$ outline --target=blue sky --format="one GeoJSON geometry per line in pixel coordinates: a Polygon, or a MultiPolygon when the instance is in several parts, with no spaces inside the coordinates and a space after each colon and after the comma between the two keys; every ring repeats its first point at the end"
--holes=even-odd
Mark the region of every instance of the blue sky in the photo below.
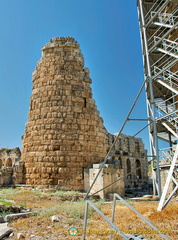
{"type": "MultiPolygon", "coordinates": [[[[21,147],[21,137],[23,134],[28,112],[32,86],[31,77],[37,62],[41,56],[41,47],[45,45],[52,37],[65,36],[71,36],[75,38],[80,45],[85,61],[85,67],[89,68],[92,81],[93,96],[96,101],[98,109],[108,131],[112,133],[118,132],[143,82],[143,68],[138,18],[136,4],[136,0],[38,0],[5,0],[0,2],[0,76],[1,85],[0,90],[0,148],[5,147],[13,148],[16,147],[21,147]]],[[[143,93],[133,113],[132,118],[146,118],[145,94],[143,93]]],[[[129,122],[123,132],[130,135],[134,135],[145,123],[129,122]]],[[[144,142],[148,145],[148,138],[147,129],[138,137],[143,137],[144,142]]]]}

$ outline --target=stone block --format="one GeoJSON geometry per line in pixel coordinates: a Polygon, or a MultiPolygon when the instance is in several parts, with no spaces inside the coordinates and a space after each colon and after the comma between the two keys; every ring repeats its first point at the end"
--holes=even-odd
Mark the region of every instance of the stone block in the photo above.
{"type": "Polygon", "coordinates": [[[3,239],[8,237],[13,231],[12,229],[8,227],[3,227],[5,228],[0,228],[0,239],[3,239]]]}
{"type": "Polygon", "coordinates": [[[6,222],[11,222],[11,221],[16,219],[23,218],[27,217],[35,213],[31,212],[26,212],[28,213],[24,213],[10,214],[6,215],[4,219],[6,222]]]}

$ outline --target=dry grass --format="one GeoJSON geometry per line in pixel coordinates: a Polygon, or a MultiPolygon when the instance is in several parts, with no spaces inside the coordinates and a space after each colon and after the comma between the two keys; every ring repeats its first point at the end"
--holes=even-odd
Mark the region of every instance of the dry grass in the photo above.
{"type": "MultiPolygon", "coordinates": [[[[74,195],[80,194],[75,192],[70,193],[70,197],[67,193],[58,192],[54,193],[42,193],[39,191],[35,191],[16,189],[7,190],[0,189],[0,196],[3,192],[3,196],[10,200],[13,200],[26,206],[32,208],[32,210],[37,212],[37,215],[24,219],[20,219],[11,223],[11,227],[13,227],[15,232],[22,232],[26,237],[25,239],[41,240],[50,239],[50,240],[65,239],[81,240],[85,205],[84,200],[80,200],[73,202],[67,200],[71,198],[72,193],[74,195]],[[71,226],[78,228],[79,232],[76,236],[70,236],[68,230],[71,226]],[[62,220],[58,223],[52,223],[50,217],[53,215],[60,215],[62,220]],[[66,197],[66,201],[59,201],[61,195],[66,197]]],[[[133,201],[130,202],[136,209],[148,219],[158,228],[165,233],[166,236],[171,240],[177,240],[178,230],[178,226],[177,222],[178,216],[178,202],[174,199],[166,208],[160,212],[157,211],[158,202],[154,201],[135,202],[133,201]]],[[[132,234],[137,233],[145,237],[145,238],[158,240],[163,239],[148,226],[143,223],[138,216],[121,203],[117,203],[116,208],[115,218],[114,222],[121,231],[132,234]]],[[[86,240],[102,240],[109,239],[110,228],[106,222],[95,212],[89,207],[89,218],[87,227],[86,240]]],[[[111,220],[111,215],[112,207],[111,203],[107,203],[99,202],[98,205],[103,213],[111,220]]],[[[118,240],[122,239],[120,236],[113,234],[113,240],[118,240]]],[[[16,236],[9,238],[16,240],[16,236]]]]}
{"type": "MultiPolygon", "coordinates": [[[[130,204],[136,208],[136,209],[171,240],[177,240],[178,232],[178,225],[177,221],[178,217],[178,202],[174,202],[170,203],[167,207],[160,212],[157,212],[158,202],[143,202],[134,202],[130,204]]],[[[159,239],[164,239],[158,235],[153,229],[146,224],[133,212],[121,203],[117,203],[116,208],[115,214],[115,218],[114,222],[121,231],[132,234],[136,233],[136,234],[144,236],[145,238],[158,240],[159,239]]],[[[107,223],[104,222],[99,215],[95,214],[90,218],[92,218],[92,222],[89,227],[89,228],[93,229],[93,232],[97,232],[102,234],[102,231],[105,232],[109,231],[109,227],[107,223]],[[101,229],[96,228],[96,221],[101,229]]],[[[102,211],[107,217],[111,219],[111,204],[106,204],[102,206],[102,211]]],[[[113,240],[120,239],[124,239],[119,236],[113,236],[113,240]]],[[[108,235],[107,238],[102,237],[101,239],[108,239],[108,235]]]]}

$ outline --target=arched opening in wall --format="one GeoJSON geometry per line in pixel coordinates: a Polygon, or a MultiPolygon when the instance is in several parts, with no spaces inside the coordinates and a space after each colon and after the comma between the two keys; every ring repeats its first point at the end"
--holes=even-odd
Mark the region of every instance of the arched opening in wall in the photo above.
{"type": "Polygon", "coordinates": [[[127,179],[131,179],[131,164],[130,159],[127,159],[127,172],[128,176],[127,174],[127,179]]]}
{"type": "Polygon", "coordinates": [[[5,166],[8,167],[12,167],[12,159],[10,158],[9,157],[6,161],[5,166]]]}
{"type": "Polygon", "coordinates": [[[138,179],[141,179],[141,165],[140,160],[137,159],[136,162],[136,175],[138,179]]]}
{"type": "Polygon", "coordinates": [[[1,158],[0,160],[0,170],[2,168],[3,164],[3,162],[1,158]]]}

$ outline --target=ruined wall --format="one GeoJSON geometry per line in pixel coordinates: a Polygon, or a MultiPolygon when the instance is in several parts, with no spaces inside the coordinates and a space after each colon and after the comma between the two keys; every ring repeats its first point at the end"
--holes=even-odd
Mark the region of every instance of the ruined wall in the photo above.
{"type": "Polygon", "coordinates": [[[0,148],[0,169],[2,169],[4,167],[11,167],[15,164],[14,163],[19,161],[21,156],[21,152],[19,148],[10,149],[6,148],[2,148],[1,150],[0,148]]]}
{"type": "Polygon", "coordinates": [[[1,169],[0,172],[0,185],[3,186],[7,185],[11,185],[13,181],[13,168],[11,167],[5,167],[1,169]]]}
{"type": "MultiPolygon", "coordinates": [[[[130,135],[120,134],[118,139],[112,151],[112,158],[108,159],[104,167],[91,190],[90,194],[96,193],[97,191],[101,192],[97,193],[102,198],[107,198],[109,193],[117,193],[122,196],[124,196],[125,192],[136,192],[148,193],[149,188],[148,181],[148,170],[147,151],[145,150],[143,142],[141,138],[129,136],[130,135]],[[101,191],[100,191],[103,188],[109,185],[109,184],[113,184],[111,186],[101,191]],[[116,180],[120,178],[117,182],[116,180]],[[115,182],[114,184],[111,183],[115,182]]],[[[85,175],[84,187],[85,191],[88,191],[97,174],[103,163],[102,161],[98,164],[93,164],[93,167],[89,169],[85,169],[85,175]]],[[[113,135],[108,133],[109,146],[107,150],[110,148],[117,134],[113,135]]]]}
{"type": "MultiPolygon", "coordinates": [[[[120,168],[115,167],[115,165],[111,163],[112,164],[105,164],[104,168],[101,171],[101,172],[91,190],[90,194],[95,194],[93,193],[99,192],[97,193],[102,199],[105,198],[109,198],[109,195],[107,194],[113,193],[117,193],[121,196],[124,196],[125,192],[125,184],[123,178],[123,169],[118,169],[120,168]],[[120,178],[122,179],[120,181],[116,181],[120,178]],[[116,182],[113,184],[111,183],[116,182]],[[101,191],[99,190],[104,189],[101,191]]],[[[100,164],[93,164],[93,168],[89,169],[89,185],[91,186],[97,175],[100,169],[100,164]]]]}
{"type": "Polygon", "coordinates": [[[42,57],[38,63],[33,74],[33,89],[30,104],[30,109],[23,139],[22,159],[25,163],[25,178],[26,184],[49,186],[56,186],[61,189],[68,190],[83,190],[84,181],[83,178],[83,169],[90,166],[94,163],[98,162],[106,155],[107,143],[107,132],[103,126],[103,122],[99,115],[95,102],[92,97],[92,91],[90,87],[91,81],[88,68],[84,68],[84,60],[78,43],[71,37],[60,37],[56,38],[52,38],[49,43],[42,48],[42,57]]]}
{"type": "Polygon", "coordinates": [[[19,166],[21,154],[21,152],[19,148],[10,149],[6,148],[2,148],[1,150],[0,148],[0,185],[4,186],[5,185],[10,185],[14,183],[14,176],[16,175],[20,176],[17,178],[21,180],[16,182],[17,183],[22,183],[23,181],[24,172],[23,169],[23,164],[21,161],[20,168],[21,170],[19,172],[19,168],[15,166],[19,166]]]}
{"type": "MultiPolygon", "coordinates": [[[[139,187],[143,187],[144,184],[148,182],[148,169],[147,152],[144,147],[144,144],[141,138],[129,136],[130,135],[121,134],[120,135],[115,145],[114,152],[111,161],[115,163],[118,167],[124,171],[124,176],[128,175],[126,176],[128,177],[124,178],[126,188],[131,188],[135,186],[139,187]]],[[[110,145],[114,139],[114,135],[110,135],[109,137],[110,145]]]]}
{"type": "Polygon", "coordinates": [[[16,185],[20,184],[24,184],[25,182],[25,173],[24,162],[22,161],[18,161],[18,162],[14,164],[13,169],[12,183],[16,185]]]}

